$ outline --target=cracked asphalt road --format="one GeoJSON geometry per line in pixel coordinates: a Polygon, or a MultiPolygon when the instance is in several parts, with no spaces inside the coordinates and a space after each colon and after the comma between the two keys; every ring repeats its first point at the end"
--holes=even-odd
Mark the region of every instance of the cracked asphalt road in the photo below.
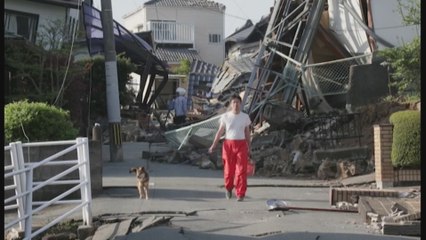
{"type": "MultiPolygon", "coordinates": [[[[138,199],[134,175],[128,173],[128,168],[147,164],[146,160],[141,158],[141,151],[148,147],[148,143],[123,143],[124,162],[110,162],[105,158],[103,164],[103,193],[93,197],[92,210],[94,217],[106,214],[113,214],[130,215],[138,213],[142,216],[173,216],[167,225],[154,226],[137,233],[133,233],[115,239],[184,239],[317,239],[418,239],[420,238],[383,236],[378,230],[364,223],[358,213],[301,210],[275,211],[269,211],[266,201],[271,198],[286,201],[289,206],[313,208],[331,208],[329,201],[329,185],[334,183],[320,180],[300,180],[277,178],[269,178],[253,176],[249,177],[247,195],[243,202],[237,202],[235,197],[227,200],[224,195],[222,170],[206,170],[193,166],[178,164],[170,164],[153,162],[149,162],[150,184],[150,200],[138,199]]],[[[37,216],[39,221],[50,219],[64,207],[54,206],[37,216]]],[[[105,144],[103,157],[108,158],[109,154],[109,147],[105,144]]],[[[166,151],[168,147],[160,146],[153,146],[159,151],[166,151]]],[[[80,212],[70,216],[70,218],[81,219],[80,212]]]]}

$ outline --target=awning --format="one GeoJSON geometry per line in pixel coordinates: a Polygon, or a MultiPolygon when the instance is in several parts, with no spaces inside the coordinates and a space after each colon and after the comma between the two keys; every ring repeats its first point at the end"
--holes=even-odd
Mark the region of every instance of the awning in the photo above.
{"type": "MultiPolygon", "coordinates": [[[[168,79],[168,73],[166,64],[164,63],[154,55],[152,47],[142,39],[129,31],[117,22],[113,20],[113,28],[115,39],[115,49],[117,53],[124,53],[131,61],[139,66],[137,72],[137,73],[141,75],[140,87],[136,101],[142,109],[148,110],[164,87],[168,79]],[[147,94],[142,100],[142,93],[145,92],[145,88],[151,90],[157,74],[163,76],[163,79],[153,92],[153,94],[149,95],[147,94]]],[[[101,16],[101,11],[85,3],[82,4],[83,17],[89,53],[90,55],[103,54],[104,50],[103,30],[101,16]]]]}

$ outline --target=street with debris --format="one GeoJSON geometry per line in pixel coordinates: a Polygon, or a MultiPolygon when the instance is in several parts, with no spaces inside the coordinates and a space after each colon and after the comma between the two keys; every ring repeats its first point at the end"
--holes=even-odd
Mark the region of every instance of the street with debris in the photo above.
{"type": "MultiPolygon", "coordinates": [[[[233,198],[226,200],[221,170],[204,169],[184,164],[172,164],[153,162],[143,159],[141,153],[149,147],[146,142],[123,143],[124,162],[109,162],[108,145],[103,145],[103,192],[93,197],[92,209],[94,230],[90,233],[93,240],[104,239],[344,239],[420,239],[416,237],[383,235],[378,225],[366,223],[361,215],[356,211],[341,210],[331,205],[330,190],[334,187],[341,187],[343,183],[356,189],[369,187],[375,179],[370,174],[347,179],[343,182],[333,180],[270,178],[254,176],[249,176],[247,195],[243,202],[238,202],[233,198]],[[150,180],[150,200],[139,199],[134,175],[128,172],[129,168],[140,165],[149,166],[150,180]],[[273,209],[267,203],[272,201],[286,203],[286,208],[273,209]]],[[[54,217],[58,212],[63,211],[64,206],[52,206],[34,218],[35,223],[42,225],[54,217]]],[[[167,144],[154,144],[151,150],[158,152],[169,151],[167,144]]],[[[393,188],[402,193],[407,192],[416,195],[413,190],[421,187],[393,188]]],[[[68,217],[75,221],[79,220],[80,213],[68,217]]]]}

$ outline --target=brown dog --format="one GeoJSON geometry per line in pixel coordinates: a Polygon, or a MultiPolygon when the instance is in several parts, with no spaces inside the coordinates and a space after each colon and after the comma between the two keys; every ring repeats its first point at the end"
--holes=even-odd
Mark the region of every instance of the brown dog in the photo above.
{"type": "Polygon", "coordinates": [[[149,175],[148,173],[143,166],[139,166],[141,167],[137,167],[131,168],[129,169],[129,173],[135,173],[136,175],[138,192],[141,199],[143,198],[148,199],[149,181],[149,175]]]}

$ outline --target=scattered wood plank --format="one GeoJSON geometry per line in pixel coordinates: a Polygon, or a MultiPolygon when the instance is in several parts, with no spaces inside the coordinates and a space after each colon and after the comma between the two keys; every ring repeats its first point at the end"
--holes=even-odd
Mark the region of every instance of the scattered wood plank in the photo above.
{"type": "Polygon", "coordinates": [[[271,211],[280,211],[297,210],[301,210],[318,211],[337,212],[346,212],[355,213],[359,212],[357,210],[345,209],[326,208],[319,208],[303,207],[287,206],[284,206],[280,207],[276,207],[268,210],[271,211]]]}
{"type": "Polygon", "coordinates": [[[408,214],[399,216],[397,216],[393,218],[395,222],[408,221],[420,220],[421,218],[421,212],[419,211],[417,212],[412,214],[408,214]]]}
{"type": "Polygon", "coordinates": [[[370,224],[371,220],[371,219],[368,215],[368,213],[375,213],[369,202],[366,198],[367,197],[360,197],[358,203],[358,211],[363,221],[369,224],[370,224]]]}

